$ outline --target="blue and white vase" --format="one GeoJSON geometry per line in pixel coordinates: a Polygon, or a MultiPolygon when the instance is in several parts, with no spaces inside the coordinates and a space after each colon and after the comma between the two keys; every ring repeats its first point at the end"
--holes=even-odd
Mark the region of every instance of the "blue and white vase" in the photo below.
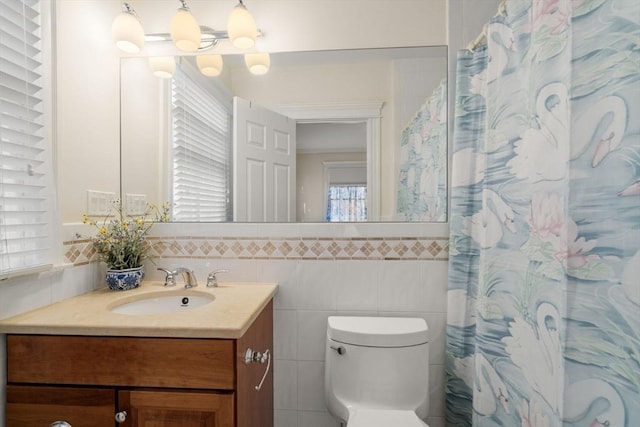
{"type": "Polygon", "coordinates": [[[107,269],[106,274],[106,283],[111,290],[116,290],[120,291],[133,289],[138,287],[144,274],[143,266],[122,270],[118,269],[107,269]]]}

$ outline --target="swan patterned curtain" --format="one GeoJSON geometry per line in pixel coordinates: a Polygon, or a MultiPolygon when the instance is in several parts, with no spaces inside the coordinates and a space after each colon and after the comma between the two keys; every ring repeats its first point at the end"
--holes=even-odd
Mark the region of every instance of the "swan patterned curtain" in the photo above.
{"type": "Polygon", "coordinates": [[[455,102],[456,108],[452,162],[452,193],[448,303],[446,408],[448,426],[545,426],[631,427],[640,425],[640,0],[506,0],[506,13],[486,23],[487,42],[473,51],[461,51],[458,56],[455,102]]]}

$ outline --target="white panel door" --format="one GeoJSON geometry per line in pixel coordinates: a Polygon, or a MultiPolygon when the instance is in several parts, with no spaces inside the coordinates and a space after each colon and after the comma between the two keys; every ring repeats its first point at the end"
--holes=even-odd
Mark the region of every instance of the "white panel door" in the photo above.
{"type": "Polygon", "coordinates": [[[234,221],[263,222],[294,222],[296,218],[295,210],[296,172],[296,125],[295,120],[261,107],[241,98],[234,97],[233,108],[234,134],[233,132],[234,160],[233,205],[234,221]]]}

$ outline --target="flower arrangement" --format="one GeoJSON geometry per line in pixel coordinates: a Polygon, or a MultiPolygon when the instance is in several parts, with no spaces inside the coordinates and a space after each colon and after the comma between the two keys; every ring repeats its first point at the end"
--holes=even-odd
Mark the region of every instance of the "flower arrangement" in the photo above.
{"type": "Polygon", "coordinates": [[[148,203],[144,213],[138,216],[126,215],[123,211],[121,205],[117,200],[114,204],[115,208],[115,215],[106,217],[99,223],[89,218],[88,214],[83,214],[82,223],[98,228],[98,234],[90,238],[100,260],[105,262],[109,269],[120,270],[141,267],[144,260],[150,258],[149,254],[152,248],[146,238],[147,233],[156,222],[167,222],[169,218],[169,204],[165,203],[160,207],[148,203]]]}

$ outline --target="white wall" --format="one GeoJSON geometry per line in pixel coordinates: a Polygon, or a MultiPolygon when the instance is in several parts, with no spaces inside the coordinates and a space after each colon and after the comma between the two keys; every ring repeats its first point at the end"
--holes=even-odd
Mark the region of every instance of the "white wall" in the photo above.
{"type": "Polygon", "coordinates": [[[168,111],[170,109],[169,90],[170,80],[160,79],[153,76],[145,58],[127,58],[121,64],[121,136],[122,140],[121,173],[123,201],[127,201],[126,194],[144,195],[149,203],[161,204],[170,199],[161,179],[161,170],[168,168],[169,162],[167,158],[170,148],[168,138],[170,131],[168,111]]]}
{"type": "Polygon", "coordinates": [[[57,111],[57,135],[58,197],[62,222],[77,222],[86,210],[86,189],[119,193],[119,56],[110,36],[111,18],[119,9],[117,2],[105,1],[59,0],[57,4],[57,111]]]}

